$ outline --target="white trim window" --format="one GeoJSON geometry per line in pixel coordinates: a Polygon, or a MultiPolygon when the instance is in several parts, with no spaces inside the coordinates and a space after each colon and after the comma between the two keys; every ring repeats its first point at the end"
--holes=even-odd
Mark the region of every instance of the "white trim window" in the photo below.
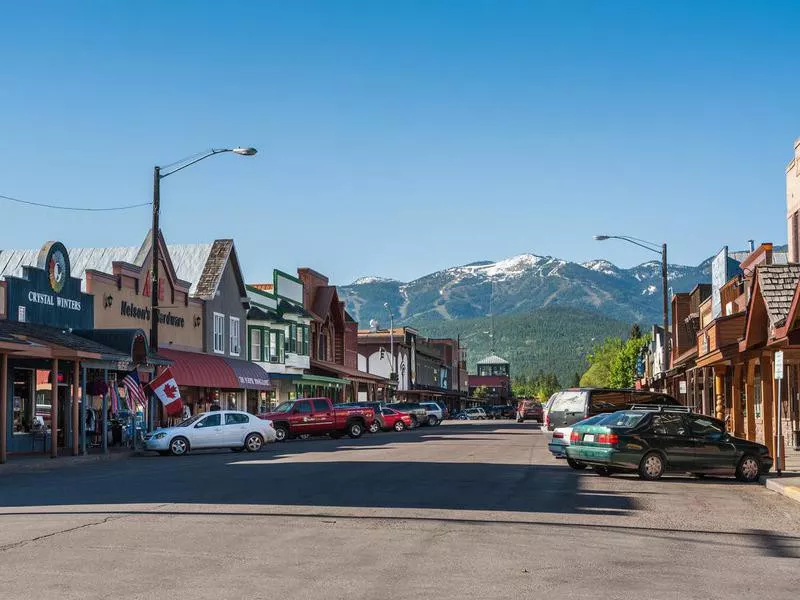
{"type": "Polygon", "coordinates": [[[230,318],[229,335],[229,342],[230,354],[233,356],[240,356],[240,319],[232,316],[230,318]]]}
{"type": "Polygon", "coordinates": [[[225,316],[224,314],[213,312],[213,349],[215,353],[225,354],[224,336],[225,320],[225,316]]]}

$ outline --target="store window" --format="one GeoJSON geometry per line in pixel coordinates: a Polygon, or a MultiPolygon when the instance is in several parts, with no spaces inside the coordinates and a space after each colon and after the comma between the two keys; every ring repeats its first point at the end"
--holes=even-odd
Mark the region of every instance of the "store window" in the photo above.
{"type": "Polygon", "coordinates": [[[13,374],[13,433],[17,434],[30,432],[33,428],[34,424],[35,410],[35,397],[33,383],[33,377],[36,371],[21,369],[14,369],[13,374]]]}
{"type": "Polygon", "coordinates": [[[231,356],[240,356],[240,319],[236,317],[230,317],[230,326],[229,330],[230,336],[229,345],[231,356]]]}
{"type": "Polygon", "coordinates": [[[214,352],[224,354],[225,350],[224,341],[224,335],[225,317],[223,314],[214,312],[213,315],[213,346],[214,352]]]}
{"type": "Polygon", "coordinates": [[[250,360],[259,362],[263,360],[262,351],[262,329],[252,328],[250,330],[250,349],[249,354],[250,360]]]}

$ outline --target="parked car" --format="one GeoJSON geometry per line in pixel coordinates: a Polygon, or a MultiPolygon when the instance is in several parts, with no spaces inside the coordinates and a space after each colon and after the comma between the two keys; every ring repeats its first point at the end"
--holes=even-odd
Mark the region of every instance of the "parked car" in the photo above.
{"type": "Polygon", "coordinates": [[[488,419],[495,419],[514,418],[515,410],[513,406],[507,405],[495,405],[493,406],[489,406],[484,409],[488,419]]]}
{"type": "Polygon", "coordinates": [[[418,427],[424,424],[428,424],[428,410],[418,403],[404,402],[402,403],[389,403],[384,406],[409,414],[412,419],[412,428],[418,427]]]}
{"type": "Polygon", "coordinates": [[[545,405],[543,409],[543,419],[542,423],[545,430],[549,427],[549,415],[550,409],[556,397],[558,396],[559,392],[555,392],[557,393],[552,394],[545,405]]]}
{"type": "Polygon", "coordinates": [[[378,431],[385,430],[386,428],[381,412],[383,405],[379,402],[358,402],[354,403],[348,403],[335,405],[338,407],[345,408],[357,407],[370,408],[374,411],[375,417],[372,423],[368,424],[368,431],[371,433],[377,433],[378,431]]]}
{"type": "MultiPolygon", "coordinates": [[[[548,450],[552,453],[555,458],[567,458],[566,449],[570,442],[570,437],[574,426],[560,427],[553,430],[551,437],[548,443],[548,450]]],[[[579,424],[589,424],[594,423],[606,417],[607,413],[596,415],[578,423],[579,424]]]]}
{"type": "Polygon", "coordinates": [[[479,407],[469,408],[463,410],[456,415],[456,418],[460,420],[483,420],[487,419],[487,415],[484,409],[479,407]]]}
{"type": "Polygon", "coordinates": [[[200,413],[172,427],[158,429],[144,436],[145,448],[157,452],[162,455],[172,454],[177,456],[187,454],[190,450],[214,448],[230,448],[235,451],[259,452],[264,444],[276,441],[277,434],[272,422],[241,411],[215,411],[207,413],[200,413]]]}
{"type": "Polygon", "coordinates": [[[381,409],[382,419],[384,424],[383,428],[386,430],[392,429],[399,432],[411,427],[412,423],[412,419],[411,415],[389,408],[385,407],[381,409]]]}
{"type": "Polygon", "coordinates": [[[518,410],[522,415],[523,419],[535,421],[539,423],[543,423],[543,406],[539,401],[534,399],[535,400],[524,400],[520,401],[521,406],[518,406],[518,410]]]}
{"type": "Polygon", "coordinates": [[[578,389],[574,388],[556,393],[552,399],[547,417],[546,428],[551,432],[557,427],[569,426],[596,414],[607,413],[628,408],[635,404],[646,404],[679,406],[678,402],[668,394],[640,390],[622,389],[610,389],[598,388],[578,389]]]}
{"type": "Polygon", "coordinates": [[[444,412],[441,406],[437,402],[429,401],[419,403],[427,410],[427,424],[431,426],[439,425],[444,418],[444,412]]]}
{"type": "Polygon", "coordinates": [[[305,398],[281,403],[271,412],[259,415],[260,419],[272,420],[278,441],[283,441],[290,438],[308,435],[329,435],[336,438],[346,434],[355,439],[361,436],[375,419],[375,411],[371,408],[356,406],[341,407],[333,405],[329,398],[305,398]]]}
{"type": "Polygon", "coordinates": [[[770,470],[773,461],[766,446],[732,436],[726,432],[724,422],[708,416],[692,413],[686,407],[650,406],[635,405],[632,409],[615,412],[593,423],[574,425],[566,452],[570,466],[579,470],[590,465],[599,475],[606,476],[619,472],[637,472],[642,479],[657,480],[667,471],[688,472],[698,475],[734,475],[742,482],[752,482],[770,470]]]}

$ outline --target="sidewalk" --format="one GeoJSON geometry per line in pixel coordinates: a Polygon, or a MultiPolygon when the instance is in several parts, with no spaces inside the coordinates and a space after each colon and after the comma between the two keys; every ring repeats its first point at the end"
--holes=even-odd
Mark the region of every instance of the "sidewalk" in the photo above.
{"type": "Polygon", "coordinates": [[[0,477],[6,475],[30,472],[42,472],[96,463],[106,461],[115,461],[133,457],[140,453],[128,448],[109,448],[109,452],[105,455],[100,449],[91,449],[87,455],[72,456],[69,452],[60,455],[55,460],[42,453],[30,454],[10,454],[6,464],[0,464],[0,477]]]}
{"type": "Polygon", "coordinates": [[[780,478],[773,470],[769,475],[760,477],[760,482],[764,484],[768,490],[769,489],[796,501],[800,503],[800,452],[790,449],[785,458],[785,468],[780,478]]]}

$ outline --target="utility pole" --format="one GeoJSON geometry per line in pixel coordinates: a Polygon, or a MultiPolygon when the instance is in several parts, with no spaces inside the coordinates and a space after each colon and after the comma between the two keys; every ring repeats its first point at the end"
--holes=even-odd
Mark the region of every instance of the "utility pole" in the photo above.
{"type": "Polygon", "coordinates": [[[159,275],[159,228],[160,206],[160,191],[161,169],[157,165],[154,169],[153,215],[152,218],[152,271],[151,294],[151,312],[150,351],[155,353],[158,349],[158,317],[159,295],[158,289],[159,275]]]}
{"type": "Polygon", "coordinates": [[[664,381],[664,391],[666,391],[667,383],[667,373],[669,369],[668,335],[669,335],[668,322],[669,309],[668,288],[668,274],[667,251],[667,243],[662,243],[662,280],[663,302],[663,331],[664,329],[662,344],[662,365],[664,381]]]}

